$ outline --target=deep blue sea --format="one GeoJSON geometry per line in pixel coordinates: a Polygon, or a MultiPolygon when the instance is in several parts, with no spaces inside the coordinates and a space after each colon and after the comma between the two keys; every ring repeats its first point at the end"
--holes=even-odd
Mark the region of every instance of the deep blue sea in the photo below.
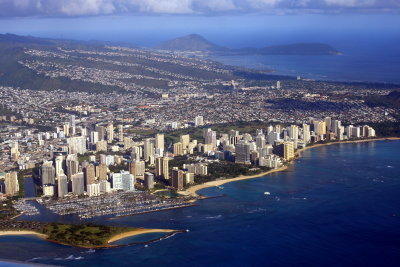
{"type": "Polygon", "coordinates": [[[244,67],[261,70],[273,70],[274,74],[294,76],[300,76],[303,78],[334,81],[369,82],[387,83],[400,84],[400,52],[387,52],[383,51],[379,53],[373,53],[366,51],[345,51],[343,55],[337,56],[309,56],[287,55],[266,55],[224,56],[212,57],[213,60],[229,65],[244,67]]]}
{"type": "Polygon", "coordinates": [[[225,184],[222,189],[214,188],[204,189],[201,193],[211,196],[223,194],[227,196],[198,202],[198,206],[97,222],[119,225],[126,225],[155,228],[189,229],[190,232],[177,234],[167,239],[152,243],[147,247],[140,245],[120,248],[95,250],[79,249],[51,243],[32,237],[12,236],[0,237],[0,258],[67,266],[259,266],[398,266],[400,257],[400,141],[379,141],[370,143],[340,144],[312,149],[302,153],[302,157],[291,165],[289,170],[261,178],[225,184]],[[263,194],[270,191],[270,195],[263,194]]]}

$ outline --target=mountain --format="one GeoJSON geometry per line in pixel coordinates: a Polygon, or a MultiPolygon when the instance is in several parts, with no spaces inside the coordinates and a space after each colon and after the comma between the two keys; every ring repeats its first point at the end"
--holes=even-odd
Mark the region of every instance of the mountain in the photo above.
{"type": "Polygon", "coordinates": [[[200,51],[223,55],[237,55],[250,54],[273,55],[337,55],[341,53],[329,45],[321,43],[300,43],[285,45],[279,45],[260,48],[247,48],[233,49],[219,46],[211,42],[200,35],[196,34],[192,34],[167,41],[156,47],[155,49],[184,51],[200,51]]]}
{"type": "Polygon", "coordinates": [[[380,95],[367,96],[365,99],[366,104],[370,105],[371,106],[380,106],[392,108],[400,108],[400,90],[394,90],[387,95],[379,96],[380,95]]]}
{"type": "Polygon", "coordinates": [[[168,50],[178,50],[183,51],[181,50],[190,51],[219,51],[227,49],[228,48],[221,47],[209,41],[202,36],[197,34],[192,34],[185,36],[181,37],[171,40],[167,41],[156,47],[157,49],[168,50]]]}

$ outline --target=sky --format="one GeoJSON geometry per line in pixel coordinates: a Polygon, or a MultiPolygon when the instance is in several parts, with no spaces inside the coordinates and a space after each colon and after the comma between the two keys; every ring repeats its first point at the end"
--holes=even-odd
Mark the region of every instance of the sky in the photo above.
{"type": "Polygon", "coordinates": [[[293,42],[316,41],[334,43],[338,40],[337,36],[341,35],[340,41],[348,38],[361,41],[367,37],[372,41],[381,40],[388,43],[400,36],[400,0],[0,0],[0,33],[11,33],[44,37],[86,40],[97,40],[127,42],[147,46],[152,46],[168,39],[192,33],[198,33],[218,44],[233,47],[272,45],[293,42]]]}
{"type": "Polygon", "coordinates": [[[315,13],[319,14],[358,13],[399,13],[400,7],[400,0],[0,0],[0,17],[50,16],[84,16],[107,15],[121,15],[132,14],[136,15],[151,14],[180,14],[203,15],[221,15],[257,13],[270,14],[306,14],[315,13]]]}

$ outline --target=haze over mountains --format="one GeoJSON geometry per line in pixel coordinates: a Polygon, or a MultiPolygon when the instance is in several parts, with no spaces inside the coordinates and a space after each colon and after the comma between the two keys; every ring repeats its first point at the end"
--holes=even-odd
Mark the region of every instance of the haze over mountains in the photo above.
{"type": "Polygon", "coordinates": [[[203,36],[196,34],[192,34],[185,36],[167,41],[156,47],[158,49],[184,51],[200,51],[218,54],[222,54],[226,55],[247,54],[274,55],[338,55],[341,53],[329,45],[322,43],[298,43],[286,45],[282,45],[270,46],[259,48],[248,47],[246,48],[234,49],[217,45],[204,38],[203,36]]]}

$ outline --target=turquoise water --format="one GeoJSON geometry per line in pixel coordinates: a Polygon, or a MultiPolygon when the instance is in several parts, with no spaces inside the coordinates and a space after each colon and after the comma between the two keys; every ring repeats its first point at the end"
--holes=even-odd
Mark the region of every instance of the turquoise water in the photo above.
{"type": "Polygon", "coordinates": [[[75,248],[49,243],[33,237],[0,237],[0,258],[5,258],[66,266],[152,266],[160,264],[182,266],[364,266],[397,266],[400,261],[400,141],[381,141],[372,143],[340,144],[312,149],[302,153],[302,157],[298,160],[286,171],[270,175],[264,178],[248,180],[225,184],[224,189],[212,188],[204,189],[202,193],[210,196],[224,194],[226,197],[198,201],[199,206],[102,221],[110,224],[154,228],[189,229],[188,233],[180,233],[166,239],[152,243],[147,246],[140,245],[110,249],[91,250],[75,248]],[[270,196],[263,193],[270,192],[270,196]]]}

